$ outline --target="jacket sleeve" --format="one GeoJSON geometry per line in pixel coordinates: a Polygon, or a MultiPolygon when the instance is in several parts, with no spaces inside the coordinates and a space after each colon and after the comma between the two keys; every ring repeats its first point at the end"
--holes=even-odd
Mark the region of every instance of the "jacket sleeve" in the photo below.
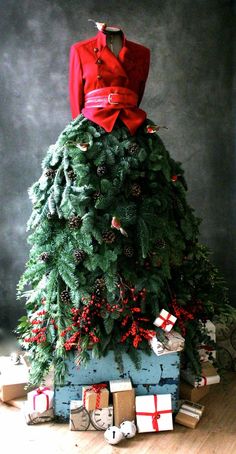
{"type": "Polygon", "coordinates": [[[145,88],[146,82],[148,76],[150,64],[150,51],[151,50],[147,49],[146,56],[144,63],[144,69],[145,67],[144,74],[144,75],[141,81],[139,89],[138,106],[139,106],[142,100],[145,88]]]}
{"type": "Polygon", "coordinates": [[[69,62],[69,94],[71,114],[73,119],[80,114],[83,107],[84,101],[84,93],[83,84],[82,71],[82,67],[78,51],[73,44],[70,49],[69,62]]]}

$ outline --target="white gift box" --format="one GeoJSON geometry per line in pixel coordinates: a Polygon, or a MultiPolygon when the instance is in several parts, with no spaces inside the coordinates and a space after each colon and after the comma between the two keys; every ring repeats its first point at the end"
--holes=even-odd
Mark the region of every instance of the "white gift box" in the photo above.
{"type": "Polygon", "coordinates": [[[217,370],[213,367],[211,363],[207,362],[209,363],[203,363],[202,370],[202,376],[196,376],[190,369],[186,369],[181,371],[181,377],[196,388],[208,385],[216,384],[220,382],[220,377],[217,372],[217,370]]]}
{"type": "Polygon", "coordinates": [[[174,315],[170,314],[169,312],[164,309],[162,309],[158,317],[156,318],[154,322],[153,322],[155,326],[162,328],[164,331],[169,332],[173,327],[177,319],[174,315]]]}
{"type": "Polygon", "coordinates": [[[27,396],[28,404],[31,413],[34,412],[43,413],[53,407],[53,398],[54,392],[47,387],[40,387],[35,390],[28,393],[27,396]]]}
{"type": "Polygon", "coordinates": [[[136,416],[137,426],[138,432],[153,432],[169,430],[173,430],[172,405],[171,398],[171,394],[165,394],[161,395],[136,396],[136,416]]]}
{"type": "Polygon", "coordinates": [[[120,380],[110,380],[109,385],[110,383],[110,390],[112,393],[117,392],[131,390],[132,388],[132,384],[130,379],[122,379],[120,380]]]}

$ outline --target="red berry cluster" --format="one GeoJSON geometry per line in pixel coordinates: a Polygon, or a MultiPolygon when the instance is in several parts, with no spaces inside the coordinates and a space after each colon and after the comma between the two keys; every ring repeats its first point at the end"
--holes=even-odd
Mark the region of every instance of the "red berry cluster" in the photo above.
{"type": "Polygon", "coordinates": [[[47,327],[43,326],[46,318],[44,317],[47,313],[46,309],[41,311],[36,312],[37,317],[43,317],[38,319],[35,318],[30,321],[31,325],[36,325],[37,327],[31,329],[33,336],[24,338],[26,339],[23,340],[28,343],[30,342],[39,344],[42,343],[46,341],[46,333],[47,327]]]}
{"type": "Polygon", "coordinates": [[[176,297],[173,297],[170,304],[171,308],[178,320],[178,325],[180,329],[183,336],[187,335],[186,334],[186,322],[188,322],[188,320],[192,320],[194,319],[194,315],[192,312],[188,311],[181,306],[178,305],[176,297]]]}
{"type": "Polygon", "coordinates": [[[80,339],[87,336],[89,341],[93,343],[99,343],[100,339],[96,333],[97,329],[96,326],[92,328],[92,324],[96,323],[97,321],[96,317],[101,317],[101,309],[106,301],[105,299],[99,300],[94,293],[92,294],[91,299],[86,301],[86,297],[82,299],[87,303],[83,307],[78,309],[74,308],[71,309],[72,317],[73,321],[72,325],[68,326],[65,330],[61,332],[61,336],[65,337],[67,333],[72,330],[76,330],[65,342],[64,346],[66,350],[70,350],[77,344],[78,344],[80,339]]]}

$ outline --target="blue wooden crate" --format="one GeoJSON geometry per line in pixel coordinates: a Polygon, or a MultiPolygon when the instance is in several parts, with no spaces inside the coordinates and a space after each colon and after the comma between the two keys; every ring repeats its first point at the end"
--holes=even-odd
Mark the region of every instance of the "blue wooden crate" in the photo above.
{"type": "Polygon", "coordinates": [[[149,356],[141,352],[141,368],[137,370],[127,354],[123,354],[124,372],[120,373],[117,363],[114,360],[114,355],[112,351],[105,357],[98,359],[91,359],[86,368],[82,367],[78,368],[74,363],[74,355],[67,361],[68,373],[65,380],[65,384],[61,386],[55,384],[54,391],[54,407],[55,415],[61,419],[69,420],[69,409],[71,400],[81,400],[82,392],[82,385],[94,384],[116,379],[127,378],[131,378],[135,391],[136,395],[155,394],[163,394],[170,393],[172,396],[172,402],[173,410],[177,409],[179,394],[180,362],[180,357],[179,353],[173,353],[157,357],[154,353],[149,356]]]}

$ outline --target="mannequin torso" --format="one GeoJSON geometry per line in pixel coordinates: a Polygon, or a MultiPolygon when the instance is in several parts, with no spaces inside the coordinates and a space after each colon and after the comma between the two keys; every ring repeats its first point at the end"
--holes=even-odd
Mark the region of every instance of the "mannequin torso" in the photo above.
{"type": "Polygon", "coordinates": [[[122,35],[120,31],[110,32],[112,31],[108,31],[104,34],[106,34],[106,43],[110,50],[114,53],[116,57],[118,56],[120,51],[122,47],[122,35]]]}

